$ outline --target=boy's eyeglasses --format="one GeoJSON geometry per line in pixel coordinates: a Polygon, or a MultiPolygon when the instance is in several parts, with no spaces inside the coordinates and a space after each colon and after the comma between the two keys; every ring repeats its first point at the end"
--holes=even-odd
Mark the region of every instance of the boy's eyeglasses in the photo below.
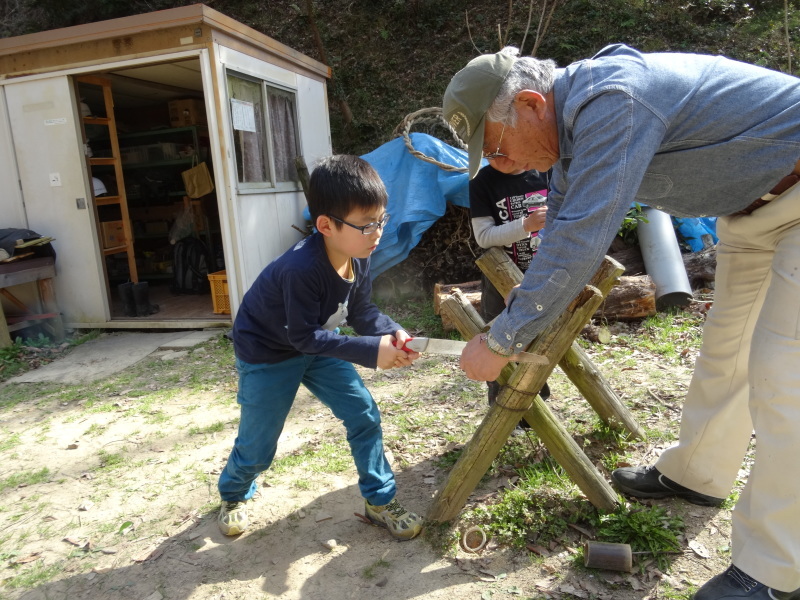
{"type": "Polygon", "coordinates": [[[507,155],[500,152],[500,149],[504,132],[506,125],[504,121],[496,151],[492,153],[487,154],[483,153],[482,156],[484,159],[491,160],[503,157],[507,157],[507,155]]]}
{"type": "Polygon", "coordinates": [[[379,222],[374,222],[361,226],[355,225],[333,215],[327,215],[331,218],[341,223],[358,230],[364,235],[370,235],[381,229],[383,229],[391,216],[386,212],[379,222]]]}

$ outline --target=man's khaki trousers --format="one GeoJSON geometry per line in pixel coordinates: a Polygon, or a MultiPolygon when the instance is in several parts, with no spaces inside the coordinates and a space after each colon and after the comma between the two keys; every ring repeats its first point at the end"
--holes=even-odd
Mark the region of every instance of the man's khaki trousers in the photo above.
{"type": "Polygon", "coordinates": [[[662,454],[656,466],[664,475],[690,489],[717,497],[727,497],[738,476],[748,479],[732,515],[732,563],[760,582],[782,592],[800,588],[800,183],[748,216],[721,217],[717,221],[718,236],[715,299],[704,329],[703,342],[683,408],[679,443],[662,454]],[[755,434],[755,459],[748,475],[739,473],[754,430],[755,434]]]}

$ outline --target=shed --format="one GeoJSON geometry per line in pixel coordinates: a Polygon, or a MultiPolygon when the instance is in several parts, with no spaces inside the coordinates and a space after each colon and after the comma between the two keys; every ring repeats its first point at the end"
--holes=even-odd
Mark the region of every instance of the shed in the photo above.
{"type": "Polygon", "coordinates": [[[301,155],[308,164],[331,152],[326,86],[330,73],[329,67],[200,3],[195,5],[0,40],[0,228],[22,228],[55,238],[56,259],[55,296],[67,328],[193,328],[230,325],[243,296],[263,267],[303,236],[305,199],[294,160],[301,155]],[[199,239],[202,258],[189,263],[204,263],[213,285],[190,294],[175,282],[177,247],[188,246],[174,241],[188,233],[190,239],[199,239]],[[148,282],[149,300],[159,311],[143,316],[126,315],[117,287],[128,282],[148,282]],[[190,198],[182,173],[203,161],[214,178],[213,192],[190,198]]]}

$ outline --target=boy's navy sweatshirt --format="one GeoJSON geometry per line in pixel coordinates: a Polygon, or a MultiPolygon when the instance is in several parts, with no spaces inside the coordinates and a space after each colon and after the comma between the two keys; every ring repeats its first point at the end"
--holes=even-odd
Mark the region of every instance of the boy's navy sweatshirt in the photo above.
{"type": "Polygon", "coordinates": [[[237,358],[251,364],[267,363],[274,364],[302,354],[335,357],[370,368],[376,368],[380,336],[394,333],[402,327],[382,313],[371,301],[371,283],[369,275],[369,259],[352,258],[354,281],[346,281],[335,270],[328,259],[322,234],[314,233],[297,244],[264,268],[244,297],[236,315],[233,332],[234,347],[237,358]],[[361,337],[346,336],[333,331],[346,321],[361,337]]]}

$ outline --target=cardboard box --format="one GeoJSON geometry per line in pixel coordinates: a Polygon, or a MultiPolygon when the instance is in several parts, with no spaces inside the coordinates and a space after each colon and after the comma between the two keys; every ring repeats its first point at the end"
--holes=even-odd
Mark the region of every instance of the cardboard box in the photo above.
{"type": "Polygon", "coordinates": [[[119,247],[126,244],[123,225],[123,221],[109,221],[101,223],[101,228],[103,240],[103,247],[107,249],[119,247]]]}
{"type": "Polygon", "coordinates": [[[168,103],[170,122],[171,127],[180,127],[207,123],[205,108],[203,101],[196,99],[185,99],[181,100],[173,100],[168,103]]]}

